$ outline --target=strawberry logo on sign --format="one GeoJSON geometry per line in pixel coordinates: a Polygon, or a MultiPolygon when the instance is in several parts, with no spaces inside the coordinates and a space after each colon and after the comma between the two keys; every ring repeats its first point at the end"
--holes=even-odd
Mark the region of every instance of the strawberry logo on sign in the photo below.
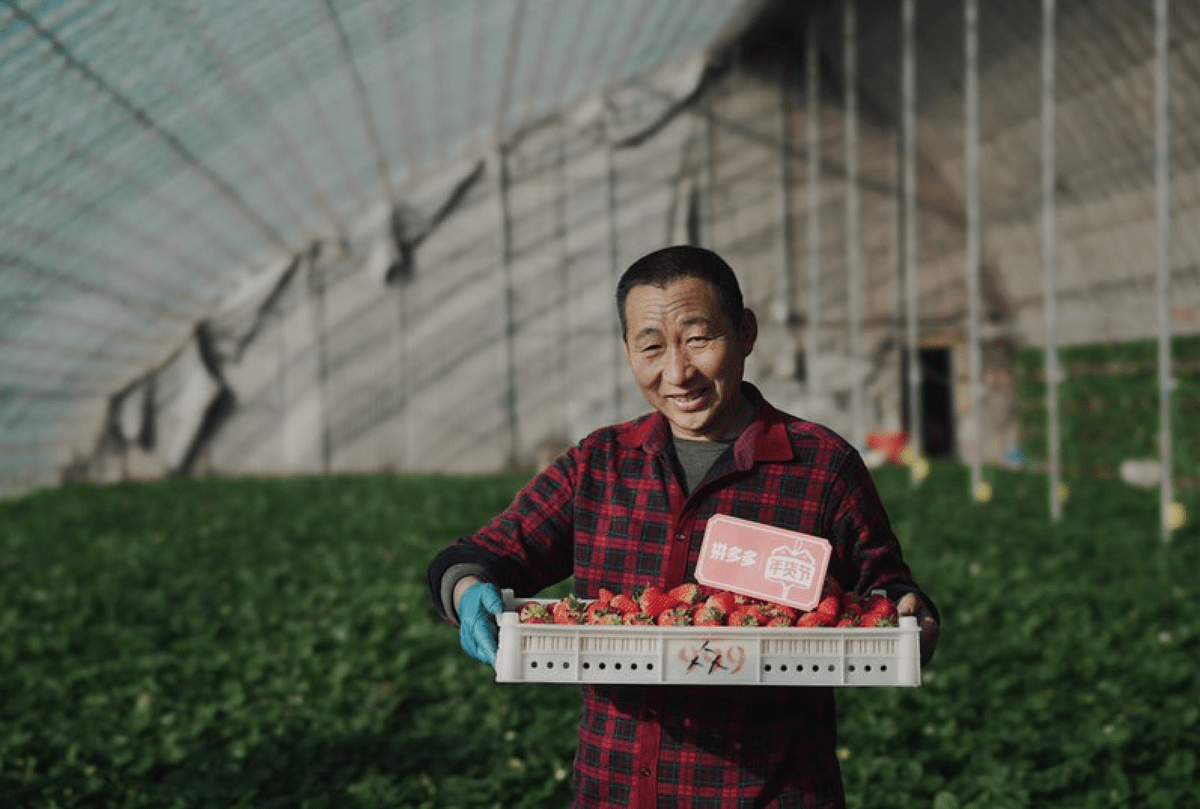
{"type": "Polygon", "coordinates": [[[783,598],[786,599],[790,590],[795,586],[811,590],[816,577],[817,565],[815,557],[797,541],[792,547],[778,546],[767,560],[764,578],[779,583],[783,588],[783,598]]]}

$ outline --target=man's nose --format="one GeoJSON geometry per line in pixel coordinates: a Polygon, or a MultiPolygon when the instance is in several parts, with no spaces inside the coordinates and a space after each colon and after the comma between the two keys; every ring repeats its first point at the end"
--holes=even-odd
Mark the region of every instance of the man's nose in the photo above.
{"type": "Polygon", "coordinates": [[[675,347],[668,350],[664,359],[665,363],[663,373],[665,381],[674,385],[681,385],[688,379],[692,371],[690,359],[682,348],[675,347]]]}

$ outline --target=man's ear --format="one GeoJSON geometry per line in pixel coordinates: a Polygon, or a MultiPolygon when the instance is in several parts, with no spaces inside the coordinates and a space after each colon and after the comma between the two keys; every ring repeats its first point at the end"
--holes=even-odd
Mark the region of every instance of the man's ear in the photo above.
{"type": "Polygon", "coordinates": [[[744,308],[743,315],[739,330],[739,336],[741,340],[743,348],[743,355],[748,356],[752,351],[757,338],[758,328],[757,320],[753,311],[749,308],[744,308]]]}

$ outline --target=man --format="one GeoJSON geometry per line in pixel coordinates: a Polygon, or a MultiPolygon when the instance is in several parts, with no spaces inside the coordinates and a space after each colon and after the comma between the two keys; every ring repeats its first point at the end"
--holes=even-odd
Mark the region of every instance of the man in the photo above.
{"type": "MultiPolygon", "coordinates": [[[[849,591],[885,590],[904,614],[915,614],[922,623],[922,658],[928,661],[937,642],[938,622],[935,608],[916,586],[865,465],[851,446],[827,429],[775,410],[742,376],[757,335],[756,316],[744,306],[735,274],[718,254],[695,247],[677,246],[653,252],[634,263],[618,282],[617,299],[626,360],[653,412],[631,422],[599,429],[557,459],[518,494],[511,506],[484,528],[441,552],[428,568],[431,594],[442,617],[459,624],[462,647],[482,662],[494,662],[501,587],[527,596],[574,575],[576,595],[595,599],[601,586],[622,593],[653,583],[665,589],[692,580],[707,518],[726,514],[828,538],[833,548],[827,574],[849,591]]],[[[575,807],[843,807],[845,802],[836,751],[836,713],[832,688],[584,685],[580,736],[574,764],[575,807]]]]}

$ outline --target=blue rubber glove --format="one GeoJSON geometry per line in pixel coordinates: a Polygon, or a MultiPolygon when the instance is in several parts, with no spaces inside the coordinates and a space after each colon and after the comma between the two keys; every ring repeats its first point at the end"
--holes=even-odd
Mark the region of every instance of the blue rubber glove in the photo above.
{"type": "Polygon", "coordinates": [[[490,583],[482,582],[471,586],[463,593],[458,606],[460,625],[460,642],[463,649],[473,658],[489,665],[494,665],[498,646],[498,628],[496,617],[504,611],[503,599],[497,588],[490,583]]]}

